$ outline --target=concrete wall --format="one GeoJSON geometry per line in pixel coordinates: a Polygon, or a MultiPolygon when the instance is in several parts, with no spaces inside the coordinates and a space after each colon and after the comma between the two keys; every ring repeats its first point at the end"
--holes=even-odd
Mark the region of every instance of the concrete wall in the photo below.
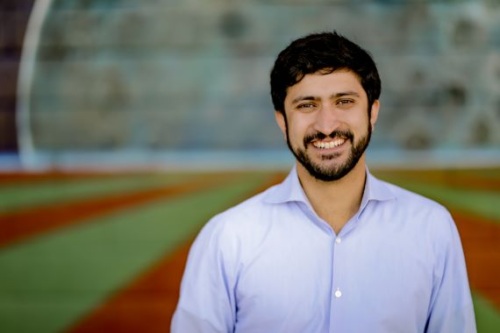
{"type": "Polygon", "coordinates": [[[379,66],[383,82],[382,111],[371,149],[392,149],[404,151],[424,151],[466,149],[497,149],[500,145],[500,3],[494,0],[474,1],[339,1],[315,0],[233,1],[213,0],[77,1],[53,1],[47,13],[36,49],[35,65],[26,102],[29,117],[24,126],[29,129],[32,152],[43,152],[54,155],[67,151],[164,151],[286,149],[275,123],[269,95],[268,77],[275,55],[294,38],[311,32],[335,29],[370,50],[379,66]]]}

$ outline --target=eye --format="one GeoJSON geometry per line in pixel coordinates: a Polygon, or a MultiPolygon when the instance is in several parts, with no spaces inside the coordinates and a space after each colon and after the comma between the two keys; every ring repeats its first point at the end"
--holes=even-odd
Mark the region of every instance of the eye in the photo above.
{"type": "Polygon", "coordinates": [[[354,100],[350,99],[341,99],[337,101],[337,105],[342,105],[340,106],[352,104],[354,103],[354,100]]]}
{"type": "Polygon", "coordinates": [[[316,105],[313,103],[308,102],[306,103],[302,103],[297,105],[296,108],[300,110],[309,110],[315,108],[316,105]]]}

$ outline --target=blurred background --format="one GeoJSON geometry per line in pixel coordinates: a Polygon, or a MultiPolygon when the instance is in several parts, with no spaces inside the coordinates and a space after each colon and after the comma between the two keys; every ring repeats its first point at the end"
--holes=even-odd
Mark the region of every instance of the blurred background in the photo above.
{"type": "Polygon", "coordinates": [[[500,12],[498,1],[442,0],[438,1],[368,0],[347,1],[339,0],[203,1],[133,0],[69,0],[15,1],[3,0],[1,46],[2,82],[0,113],[0,149],[17,157],[22,168],[64,167],[86,164],[99,165],[150,165],[193,164],[193,159],[212,162],[216,153],[218,162],[241,164],[259,159],[254,164],[270,163],[277,165],[291,161],[274,122],[269,92],[268,76],[275,57],[292,39],[307,33],[334,29],[358,42],[372,53],[380,69],[383,84],[382,113],[371,148],[372,163],[400,163],[425,165],[431,163],[498,163],[500,138],[500,12]]]}
{"type": "Polygon", "coordinates": [[[185,0],[0,0],[0,332],[56,332],[60,331],[103,332],[165,331],[168,327],[186,252],[186,247],[209,216],[282,179],[293,162],[275,122],[269,91],[269,73],[277,53],[297,37],[313,32],[336,30],[371,51],[382,77],[381,113],[368,154],[368,162],[376,175],[436,199],[451,208],[463,239],[481,332],[497,332],[500,327],[500,208],[500,2],[496,0],[185,0]]]}

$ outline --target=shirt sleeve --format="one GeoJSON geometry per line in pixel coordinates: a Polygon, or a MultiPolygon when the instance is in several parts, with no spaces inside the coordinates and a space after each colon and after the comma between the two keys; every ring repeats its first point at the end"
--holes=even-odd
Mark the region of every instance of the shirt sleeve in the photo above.
{"type": "Polygon", "coordinates": [[[171,333],[213,333],[228,333],[234,331],[235,313],[234,282],[232,270],[225,255],[223,239],[223,229],[220,223],[214,219],[207,224],[202,230],[191,247],[181,285],[180,296],[171,324],[171,333]]]}
{"type": "Polygon", "coordinates": [[[436,241],[438,245],[439,253],[436,254],[438,264],[436,270],[430,312],[428,319],[426,333],[452,332],[457,333],[476,333],[476,327],[473,305],[468,280],[466,266],[462,247],[459,235],[454,222],[450,215],[446,212],[444,228],[437,233],[436,241]]]}

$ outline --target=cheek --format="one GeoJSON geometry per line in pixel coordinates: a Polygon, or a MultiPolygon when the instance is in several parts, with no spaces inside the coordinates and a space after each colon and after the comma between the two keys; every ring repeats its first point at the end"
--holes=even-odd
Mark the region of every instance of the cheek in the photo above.
{"type": "Polygon", "coordinates": [[[287,133],[286,133],[290,141],[295,141],[300,140],[300,138],[302,135],[302,131],[300,127],[297,123],[293,121],[289,121],[287,124],[287,133]]]}
{"type": "Polygon", "coordinates": [[[314,126],[314,119],[312,116],[308,115],[301,114],[299,115],[295,115],[295,117],[292,117],[288,118],[288,122],[289,134],[296,135],[300,135],[298,136],[304,135],[307,131],[312,129],[314,126]]]}
{"type": "Polygon", "coordinates": [[[350,119],[348,123],[350,123],[352,128],[356,131],[362,133],[366,132],[368,127],[371,126],[370,120],[367,112],[365,110],[365,113],[354,116],[350,119]]]}

